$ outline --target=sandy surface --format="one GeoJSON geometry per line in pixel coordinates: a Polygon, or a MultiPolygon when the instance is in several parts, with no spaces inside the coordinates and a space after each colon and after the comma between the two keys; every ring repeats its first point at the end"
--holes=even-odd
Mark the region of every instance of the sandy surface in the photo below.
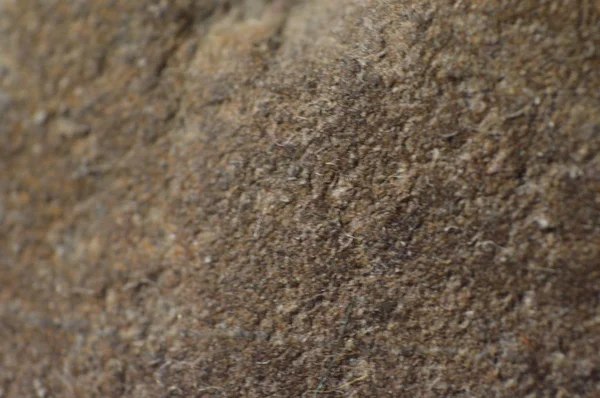
{"type": "Polygon", "coordinates": [[[0,2],[0,397],[317,397],[600,397],[600,7],[596,1],[452,1],[310,0],[304,1],[70,0],[0,2]]]}

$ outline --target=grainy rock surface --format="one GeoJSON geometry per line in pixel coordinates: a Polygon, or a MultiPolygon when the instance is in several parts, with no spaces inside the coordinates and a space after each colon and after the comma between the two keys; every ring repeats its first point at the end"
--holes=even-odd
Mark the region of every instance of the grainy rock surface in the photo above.
{"type": "Polygon", "coordinates": [[[600,397],[600,4],[596,1],[487,1],[279,0],[275,1],[173,0],[3,0],[0,6],[0,397],[239,397],[347,396],[352,397],[600,397]]]}

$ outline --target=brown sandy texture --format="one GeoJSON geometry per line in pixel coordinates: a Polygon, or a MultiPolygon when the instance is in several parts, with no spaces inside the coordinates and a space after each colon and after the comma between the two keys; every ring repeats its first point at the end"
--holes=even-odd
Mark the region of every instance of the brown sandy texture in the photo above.
{"type": "Polygon", "coordinates": [[[2,0],[0,16],[0,397],[600,397],[600,2],[566,1],[204,0],[2,0]]]}

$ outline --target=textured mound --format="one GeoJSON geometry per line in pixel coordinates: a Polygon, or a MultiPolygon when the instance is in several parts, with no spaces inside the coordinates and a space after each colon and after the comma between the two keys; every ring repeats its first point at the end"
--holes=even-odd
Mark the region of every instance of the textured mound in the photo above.
{"type": "Polygon", "coordinates": [[[337,395],[350,396],[593,396],[600,393],[600,107],[599,8],[595,2],[522,1],[450,2],[354,0],[260,1],[40,1],[1,2],[0,24],[0,396],[244,396],[248,397],[337,395]]]}

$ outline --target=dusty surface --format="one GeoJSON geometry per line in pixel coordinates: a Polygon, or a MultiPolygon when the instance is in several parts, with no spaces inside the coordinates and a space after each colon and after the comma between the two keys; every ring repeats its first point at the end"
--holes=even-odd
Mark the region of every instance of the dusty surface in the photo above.
{"type": "Polygon", "coordinates": [[[257,1],[3,0],[0,21],[0,397],[162,396],[233,397],[347,396],[352,397],[600,397],[600,7],[598,1],[401,1],[357,0],[257,1]]]}

